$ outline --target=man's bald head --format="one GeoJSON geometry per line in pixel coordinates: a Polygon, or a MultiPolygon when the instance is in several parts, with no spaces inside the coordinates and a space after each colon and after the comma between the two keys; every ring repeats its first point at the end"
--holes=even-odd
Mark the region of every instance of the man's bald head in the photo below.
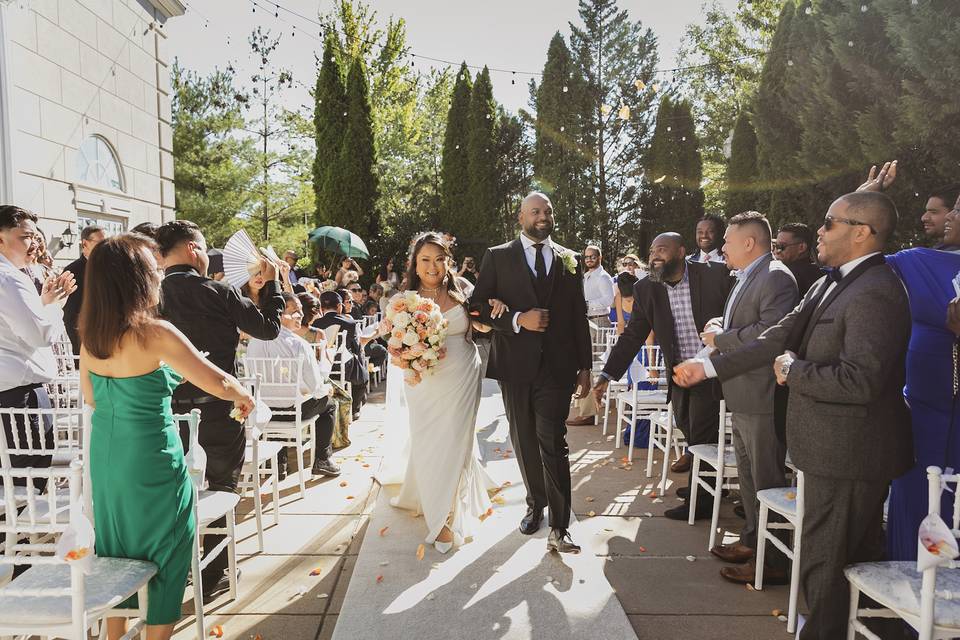
{"type": "Polygon", "coordinates": [[[539,242],[543,241],[552,233],[554,226],[553,209],[549,198],[541,192],[531,192],[522,200],[518,217],[518,221],[524,233],[527,237],[539,242]]]}
{"type": "Polygon", "coordinates": [[[878,243],[883,246],[897,227],[899,216],[896,206],[892,199],[882,192],[868,191],[860,191],[844,195],[839,199],[847,204],[847,215],[853,219],[869,224],[876,232],[878,243]]]}
{"type": "Polygon", "coordinates": [[[524,197],[521,203],[521,212],[526,209],[536,207],[541,207],[548,206],[552,208],[552,204],[548,196],[540,192],[535,191],[530,193],[524,197]]]}
{"type": "Polygon", "coordinates": [[[650,246],[649,261],[650,268],[649,276],[653,282],[673,282],[682,278],[685,265],[685,250],[683,246],[683,239],[679,233],[667,232],[656,236],[650,246]]]}
{"type": "Polygon", "coordinates": [[[656,236],[651,244],[651,248],[657,245],[668,245],[672,247],[678,247],[683,245],[683,240],[681,235],[676,232],[665,232],[656,236]]]}

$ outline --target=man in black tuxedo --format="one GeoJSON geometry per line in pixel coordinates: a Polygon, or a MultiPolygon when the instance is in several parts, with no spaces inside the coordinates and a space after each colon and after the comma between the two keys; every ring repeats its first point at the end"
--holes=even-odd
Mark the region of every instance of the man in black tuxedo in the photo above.
{"type": "MultiPolygon", "coordinates": [[[[735,281],[724,264],[715,262],[694,262],[686,260],[682,237],[676,233],[664,233],[655,238],[650,249],[650,276],[638,281],[634,288],[634,303],[630,321],[614,346],[592,391],[599,406],[610,380],[620,380],[652,331],[660,347],[667,367],[671,367],[695,356],[703,346],[700,337],[708,320],[723,315],[727,296],[735,281]]],[[[668,382],[668,398],[672,403],[676,423],[686,438],[689,445],[715,443],[718,438],[720,386],[712,380],[688,389],[679,388],[668,382]]],[[[677,493],[686,500],[684,504],[666,511],[665,515],[671,519],[688,520],[689,488],[680,488],[677,493]]],[[[710,518],[712,503],[707,499],[700,499],[695,518],[710,518]]],[[[690,470],[688,461],[683,467],[674,464],[673,471],[690,470]]]]}
{"type": "Polygon", "coordinates": [[[77,285],[76,289],[68,298],[63,308],[63,319],[65,328],[72,345],[74,355],[79,355],[80,341],[78,330],[78,321],[83,298],[85,269],[88,257],[95,246],[105,238],[104,230],[100,227],[95,225],[89,225],[81,230],[80,236],[81,246],[81,254],[79,258],[66,266],[64,270],[73,273],[77,285]]]}
{"type": "Polygon", "coordinates": [[[580,553],[567,532],[571,508],[571,484],[565,421],[575,387],[580,398],[589,390],[592,353],[583,292],[583,270],[577,255],[550,240],[554,222],[551,200],[541,193],[532,193],[523,200],[518,217],[522,232],[517,240],[486,250],[472,298],[480,303],[482,322],[495,328],[487,376],[500,381],[512,440],[527,492],[528,511],[520,523],[521,534],[532,535],[541,527],[544,507],[549,506],[550,533],[547,545],[550,551],[580,553]],[[490,298],[504,302],[511,311],[491,319],[490,298]]]}
{"type": "Polygon", "coordinates": [[[366,399],[367,385],[369,374],[367,370],[366,362],[357,331],[357,322],[348,316],[343,315],[343,302],[340,294],[334,291],[327,291],[320,294],[320,301],[322,316],[313,322],[312,326],[320,329],[324,329],[336,325],[346,332],[345,341],[348,350],[353,357],[343,364],[346,368],[345,377],[351,383],[354,419],[359,418],[359,412],[366,399]]]}

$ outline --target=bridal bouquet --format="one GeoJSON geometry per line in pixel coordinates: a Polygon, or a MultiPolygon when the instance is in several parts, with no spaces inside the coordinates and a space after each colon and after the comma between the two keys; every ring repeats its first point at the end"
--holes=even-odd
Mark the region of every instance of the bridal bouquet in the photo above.
{"type": "Polygon", "coordinates": [[[389,335],[387,346],[393,364],[404,370],[404,378],[407,384],[414,386],[422,380],[422,376],[429,373],[445,356],[444,344],[447,336],[448,324],[435,301],[419,296],[414,290],[394,295],[388,305],[379,332],[385,336],[389,335]]]}

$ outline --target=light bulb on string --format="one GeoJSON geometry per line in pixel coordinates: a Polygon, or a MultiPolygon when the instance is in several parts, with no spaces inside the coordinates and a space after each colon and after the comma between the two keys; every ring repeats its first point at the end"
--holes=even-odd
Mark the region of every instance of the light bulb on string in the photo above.
{"type": "Polygon", "coordinates": [[[638,79],[634,81],[634,85],[638,92],[639,91],[643,91],[646,87],[645,83],[642,80],[638,79]]]}
{"type": "Polygon", "coordinates": [[[868,7],[866,4],[862,4],[860,9],[862,13],[866,13],[868,11],[868,7]]]}
{"type": "Polygon", "coordinates": [[[607,116],[611,111],[612,107],[606,104],[602,104],[604,105],[601,105],[600,110],[603,116],[607,116]]]}
{"type": "Polygon", "coordinates": [[[657,83],[655,83],[650,86],[651,90],[655,93],[659,91],[660,89],[660,85],[657,83]]]}
{"type": "Polygon", "coordinates": [[[621,104],[621,105],[618,111],[618,115],[620,119],[625,121],[630,119],[630,110],[629,106],[625,104],[621,104]]]}
{"type": "Polygon", "coordinates": [[[562,90],[564,94],[568,92],[568,86],[563,86],[562,90]]]}

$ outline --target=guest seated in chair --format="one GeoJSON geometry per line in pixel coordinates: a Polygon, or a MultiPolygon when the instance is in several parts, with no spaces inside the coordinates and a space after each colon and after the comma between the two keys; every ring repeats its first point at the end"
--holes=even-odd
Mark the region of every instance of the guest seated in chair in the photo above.
{"type": "MultiPolygon", "coordinates": [[[[311,397],[301,406],[301,420],[308,420],[316,416],[314,461],[312,471],[313,475],[336,476],[340,474],[340,470],[331,460],[332,451],[331,440],[333,434],[335,404],[329,400],[330,387],[326,382],[330,369],[330,364],[321,365],[316,358],[313,346],[296,333],[300,329],[303,316],[302,306],[297,297],[291,293],[283,292],[285,306],[281,319],[280,335],[274,340],[266,341],[252,338],[247,350],[247,356],[251,358],[298,358],[302,363],[302,393],[311,397]]],[[[275,421],[294,421],[293,407],[272,407],[277,410],[273,417],[275,421]]],[[[285,459],[285,449],[279,456],[285,459]]]]}
{"type": "Polygon", "coordinates": [[[344,315],[343,300],[336,291],[329,291],[321,294],[320,299],[321,310],[323,315],[313,323],[314,328],[325,329],[335,325],[346,332],[345,343],[351,357],[344,360],[345,374],[346,380],[351,383],[353,404],[354,419],[358,419],[360,410],[366,399],[366,387],[369,377],[365,358],[358,334],[356,321],[344,315]]]}

